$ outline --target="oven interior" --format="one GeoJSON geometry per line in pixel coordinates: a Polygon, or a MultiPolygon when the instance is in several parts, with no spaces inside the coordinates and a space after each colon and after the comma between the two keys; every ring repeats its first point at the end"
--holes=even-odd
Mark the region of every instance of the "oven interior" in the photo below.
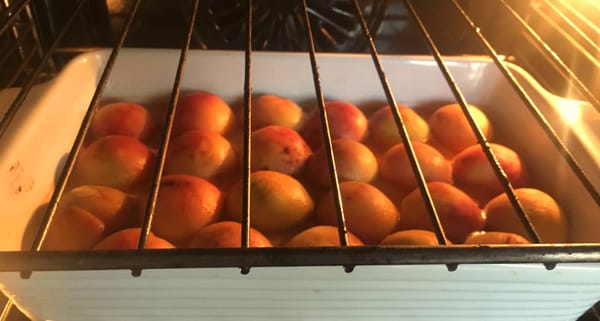
{"type": "MultiPolygon", "coordinates": [[[[127,47],[180,49],[189,36],[189,50],[227,50],[253,52],[302,52],[347,54],[358,53],[380,55],[432,55],[431,40],[440,56],[491,57],[500,65],[504,62],[514,63],[526,71],[549,92],[561,97],[588,102],[596,111],[600,110],[600,22],[600,2],[593,0],[550,0],[444,1],[438,0],[404,1],[391,0],[351,1],[337,0],[307,1],[306,11],[301,1],[237,0],[175,1],[145,0],[141,1],[109,0],[75,1],[1,0],[0,8],[0,90],[13,87],[29,88],[53,78],[76,56],[99,49],[127,47]],[[252,46],[248,45],[247,14],[252,11],[252,46]],[[361,17],[373,38],[372,48],[360,22],[361,17]],[[308,36],[304,21],[306,13],[309,19],[314,39],[308,36]],[[195,4],[197,8],[195,26],[188,30],[195,4]],[[124,29],[129,32],[120,45],[124,29]],[[418,21],[426,27],[425,33],[420,29],[418,21]],[[357,13],[355,6],[361,7],[362,14],[357,13]]],[[[28,320],[6,297],[2,297],[0,320],[28,320]]],[[[7,106],[0,106],[3,113],[0,136],[4,133],[19,105],[19,96],[7,106]]],[[[597,304],[580,316],[581,321],[600,320],[599,309],[597,304]]],[[[598,200],[598,191],[592,186],[588,190],[598,200]]],[[[598,261],[590,256],[591,263],[598,261]]]]}

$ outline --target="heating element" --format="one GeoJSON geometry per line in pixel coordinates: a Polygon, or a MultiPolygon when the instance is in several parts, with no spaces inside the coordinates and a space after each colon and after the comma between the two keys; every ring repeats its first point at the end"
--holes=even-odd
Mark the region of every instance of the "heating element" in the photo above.
{"type": "MultiPolygon", "coordinates": [[[[6,106],[1,106],[0,139],[7,131],[34,87],[56,76],[74,55],[112,45],[96,88],[50,200],[30,250],[0,252],[0,271],[20,272],[24,279],[39,271],[128,269],[134,277],[142,275],[145,269],[236,267],[244,274],[251,273],[253,267],[298,266],[341,266],[348,272],[363,265],[443,264],[452,272],[462,264],[532,263],[544,265],[549,270],[562,263],[600,263],[600,243],[552,245],[543,242],[516,195],[512,185],[467,106],[468,102],[449,65],[449,55],[482,56],[489,58],[508,82],[541,129],[595,205],[589,212],[600,216],[600,195],[592,177],[597,173],[589,173],[544,114],[508,64],[519,64],[546,88],[559,96],[585,102],[594,113],[600,112],[600,31],[594,21],[600,21],[600,4],[595,1],[542,0],[522,1],[413,1],[294,1],[282,2],[254,0],[242,1],[183,1],[163,14],[179,18],[187,25],[158,28],[177,32],[172,41],[161,43],[162,39],[147,40],[144,27],[156,29],[143,15],[151,15],[159,4],[153,1],[71,1],[58,4],[51,1],[4,1],[0,13],[0,84],[2,89],[13,87],[20,88],[6,106]],[[159,146],[137,251],[81,252],[60,252],[42,251],[42,245],[75,164],[120,52],[127,46],[179,48],[179,58],[159,146]],[[211,50],[215,49],[244,51],[244,63],[243,110],[244,119],[242,244],[240,249],[185,249],[152,251],[144,250],[151,227],[176,108],[190,50],[211,50]],[[323,249],[255,249],[249,247],[250,215],[250,165],[253,57],[264,50],[308,52],[313,79],[314,97],[318,107],[337,217],[340,247],[323,249]],[[387,101],[394,112],[394,118],[434,228],[440,247],[398,248],[372,247],[348,247],[347,230],[327,115],[319,65],[322,52],[368,53],[387,101]],[[419,53],[432,56],[453,95],[460,106],[529,236],[536,244],[530,246],[478,247],[449,244],[403,120],[382,59],[388,56],[419,53]]],[[[0,321],[7,320],[14,303],[7,299],[0,321]]],[[[592,308],[586,315],[598,315],[592,308]]]]}

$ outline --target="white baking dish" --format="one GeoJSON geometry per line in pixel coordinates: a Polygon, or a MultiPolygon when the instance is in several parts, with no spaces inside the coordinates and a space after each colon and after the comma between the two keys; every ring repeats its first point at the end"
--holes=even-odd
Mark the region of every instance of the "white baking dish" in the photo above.
{"type": "MultiPolygon", "coordinates": [[[[548,272],[542,264],[463,264],[454,272],[448,272],[444,265],[403,265],[359,266],[349,275],[340,267],[256,267],[247,275],[241,275],[238,268],[146,269],[140,278],[132,278],[129,270],[34,272],[30,280],[20,279],[17,272],[0,272],[0,286],[36,320],[266,320],[327,320],[338,319],[361,320],[466,320],[574,320],[600,297],[600,263],[570,264],[565,263],[548,272]]],[[[97,51],[77,57],[54,80],[35,91],[20,110],[0,144],[0,204],[4,204],[0,214],[0,251],[14,251],[23,248],[23,234],[33,216],[39,216],[43,204],[48,200],[65,155],[69,150],[110,51],[97,51]]],[[[488,58],[469,57],[448,59],[449,67],[468,101],[483,108],[490,117],[500,140],[520,152],[530,166],[537,183],[557,198],[569,215],[571,243],[599,242],[600,210],[516,95],[488,58]]],[[[548,93],[520,68],[511,65],[511,69],[579,161],[596,188],[600,187],[598,117],[586,103],[559,98],[548,93]]],[[[104,95],[105,100],[122,99],[145,104],[165,103],[171,91],[179,56],[179,51],[127,49],[120,54],[104,95]]],[[[328,99],[347,100],[367,109],[385,104],[385,97],[370,56],[320,54],[318,58],[324,95],[328,99]]],[[[435,62],[427,57],[383,57],[383,64],[398,102],[418,109],[455,101],[435,62]]],[[[308,54],[255,53],[253,57],[253,88],[255,93],[273,93],[286,96],[310,107],[314,102],[314,90],[308,54]]],[[[232,104],[243,97],[244,57],[240,52],[192,51],[187,59],[182,90],[205,90],[219,95],[232,104]]]]}

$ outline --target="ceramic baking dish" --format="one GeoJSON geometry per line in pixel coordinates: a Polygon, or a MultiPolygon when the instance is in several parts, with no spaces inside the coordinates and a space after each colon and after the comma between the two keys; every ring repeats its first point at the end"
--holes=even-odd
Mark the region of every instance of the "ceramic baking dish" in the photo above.
{"type": "MultiPolygon", "coordinates": [[[[168,253],[161,253],[161,259],[145,266],[141,277],[133,277],[126,264],[96,264],[87,264],[88,255],[80,252],[81,264],[75,259],[61,261],[64,256],[56,255],[57,262],[69,262],[67,266],[35,269],[30,279],[21,279],[15,267],[32,257],[19,256],[25,232],[43,212],[65,158],[69,151],[110,52],[106,50],[87,53],[73,59],[55,79],[34,89],[0,141],[0,258],[0,287],[34,320],[338,320],[433,320],[573,320],[600,298],[600,262],[577,263],[561,262],[552,270],[547,270],[542,263],[516,264],[478,264],[477,260],[463,259],[449,248],[440,251],[406,252],[412,259],[403,261],[403,253],[396,251],[393,259],[384,265],[386,251],[372,250],[377,259],[358,262],[352,273],[346,273],[336,258],[349,257],[332,249],[331,261],[282,261],[265,264],[260,250],[239,254],[222,251],[224,256],[259,262],[247,275],[240,274],[238,265],[219,262],[219,252],[211,252],[217,263],[177,269],[178,261],[204,255],[202,251],[173,256],[170,264],[155,263],[170,259],[168,253]],[[451,261],[460,265],[456,271],[449,272],[445,265],[451,261]]],[[[448,57],[447,64],[468,102],[481,107],[490,117],[499,141],[517,150],[529,166],[536,184],[555,197],[569,216],[569,243],[600,243],[600,209],[490,59],[483,57],[448,57]]],[[[596,189],[600,188],[599,117],[586,102],[565,99],[550,94],[518,66],[507,65],[577,160],[596,189]]],[[[103,96],[104,101],[125,100],[148,105],[166,105],[172,88],[179,57],[178,50],[123,49],[119,56],[103,96]]],[[[320,54],[317,56],[324,98],[349,101],[368,111],[387,103],[370,55],[320,54]]],[[[427,110],[455,100],[435,61],[429,57],[401,56],[383,56],[382,61],[397,101],[417,109],[427,110]]],[[[307,108],[314,106],[315,92],[308,53],[253,53],[252,82],[254,93],[275,93],[295,100],[307,108]]],[[[234,106],[243,99],[244,53],[221,51],[190,51],[183,75],[182,91],[201,90],[215,93],[234,106]]],[[[3,92],[1,106],[8,106],[14,94],[15,90],[3,92]]],[[[521,258],[516,250],[513,262],[536,262],[536,258],[521,258]]],[[[53,260],[51,255],[37,261],[36,266],[51,266],[41,260],[53,260]]],[[[501,255],[491,247],[488,256],[501,255]]],[[[264,252],[275,259],[279,252],[264,252]]],[[[314,249],[315,256],[323,257],[322,251],[314,249]]],[[[368,258],[368,248],[360,253],[368,258]]]]}

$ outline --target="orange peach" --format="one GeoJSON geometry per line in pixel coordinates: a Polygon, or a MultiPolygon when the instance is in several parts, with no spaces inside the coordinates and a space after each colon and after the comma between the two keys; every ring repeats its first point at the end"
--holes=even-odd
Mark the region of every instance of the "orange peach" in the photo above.
{"type": "MultiPolygon", "coordinates": [[[[380,173],[382,178],[395,184],[404,191],[410,191],[417,187],[417,180],[410,164],[406,149],[403,144],[398,144],[389,149],[380,159],[380,173]]],[[[451,183],[452,169],[450,162],[434,148],[424,143],[418,142],[411,142],[417,159],[426,182],[432,182],[437,181],[451,183]]]]}
{"type": "Polygon", "coordinates": [[[419,245],[430,246],[439,245],[436,235],[432,232],[427,230],[403,230],[391,234],[387,236],[381,241],[380,245],[388,246],[393,245],[419,245]]]}
{"type": "MultiPolygon", "coordinates": [[[[366,134],[368,123],[367,119],[361,110],[354,105],[346,102],[336,101],[328,101],[325,106],[327,113],[327,117],[332,140],[334,139],[343,138],[361,141],[366,134]]],[[[311,146],[316,148],[324,143],[320,114],[318,109],[314,109],[308,116],[302,131],[304,137],[311,146]]]]}
{"type": "Polygon", "coordinates": [[[87,211],[100,219],[106,226],[107,233],[110,232],[132,226],[138,222],[138,219],[141,215],[139,207],[134,197],[116,189],[104,186],[96,185],[83,185],[69,190],[63,197],[59,205],[59,209],[71,207],[77,207],[87,211]]]}
{"type": "MultiPolygon", "coordinates": [[[[332,143],[338,177],[339,182],[351,180],[369,183],[375,178],[378,168],[377,160],[373,153],[364,145],[358,142],[347,139],[335,139],[332,143]]],[[[307,174],[317,185],[326,187],[330,185],[330,179],[327,153],[324,147],[320,147],[309,159],[307,163],[307,174]]]]}
{"type": "MultiPolygon", "coordinates": [[[[389,105],[379,109],[369,117],[369,140],[377,150],[385,151],[397,144],[403,143],[395,122],[392,110],[389,105]]],[[[410,140],[424,142],[429,138],[429,124],[411,108],[403,105],[398,105],[398,110],[409,135],[410,140]]]]}
{"type": "Polygon", "coordinates": [[[280,172],[289,175],[295,175],[301,170],[312,153],[311,149],[301,136],[295,130],[288,128],[274,125],[261,128],[253,132],[251,136],[252,147],[251,164],[252,171],[265,170],[270,170],[280,172]]]}
{"type": "Polygon", "coordinates": [[[190,238],[198,231],[207,225],[216,221],[220,213],[222,200],[222,196],[220,190],[206,180],[190,175],[170,175],[162,178],[158,194],[153,223],[152,230],[156,235],[165,239],[178,246],[182,246],[188,243],[190,238]]]}
{"type": "MultiPolygon", "coordinates": [[[[485,223],[485,216],[477,204],[465,193],[450,184],[441,182],[432,182],[427,184],[432,200],[447,238],[454,243],[462,243],[469,234],[474,231],[482,230],[485,223]]],[[[433,225],[419,189],[416,189],[403,199],[400,210],[402,214],[399,225],[400,229],[414,229],[433,230],[433,225]]]]}
{"type": "Polygon", "coordinates": [[[260,129],[267,126],[274,125],[290,128],[295,130],[299,129],[303,116],[303,111],[295,102],[283,97],[272,95],[262,95],[253,99],[252,108],[252,130],[260,129]]]}
{"type": "MultiPolygon", "coordinates": [[[[212,224],[205,227],[195,234],[190,242],[188,247],[193,248],[222,248],[224,247],[237,248],[241,247],[242,228],[241,223],[229,221],[224,221],[212,224]]],[[[249,231],[249,247],[272,247],[271,242],[264,235],[252,227],[249,231]]]]}
{"type": "Polygon", "coordinates": [[[173,139],[168,149],[164,168],[165,174],[185,174],[197,176],[206,179],[210,179],[219,175],[230,171],[235,166],[235,153],[229,141],[216,132],[200,130],[192,130],[183,133],[173,139]]]}
{"type": "Polygon", "coordinates": [[[62,208],[56,212],[51,222],[45,239],[43,245],[43,250],[88,250],[101,240],[105,232],[105,224],[97,217],[93,214],[81,208],[74,206],[62,208]]]}
{"type": "MultiPolygon", "coordinates": [[[[434,112],[429,119],[430,136],[433,141],[445,150],[453,155],[472,145],[477,144],[477,140],[475,135],[468,122],[466,117],[459,104],[450,104],[441,107],[434,112]]],[[[492,138],[493,130],[490,122],[485,114],[475,106],[468,104],[468,108],[482,132],[489,141],[492,138]]]]}
{"type": "MultiPolygon", "coordinates": [[[[340,242],[338,228],[334,226],[319,225],[321,226],[315,226],[305,230],[295,235],[286,245],[289,247],[317,247],[340,246],[340,242]]],[[[359,246],[364,245],[362,241],[353,234],[347,231],[347,238],[348,246],[359,246]]]]}
{"type": "Polygon", "coordinates": [[[127,191],[135,188],[149,179],[154,165],[154,156],[148,147],[136,139],[127,136],[113,135],[105,136],[95,141],[84,150],[82,152],[79,158],[73,174],[73,178],[77,185],[103,185],[127,191]]]}
{"type": "MultiPolygon", "coordinates": [[[[129,228],[114,233],[108,236],[98,243],[93,249],[96,250],[130,250],[137,249],[141,232],[141,228],[129,228]]],[[[165,240],[156,236],[150,232],[144,249],[171,249],[175,247],[172,244],[165,240]]]]}
{"type": "Polygon", "coordinates": [[[222,135],[230,129],[235,121],[235,117],[229,105],[219,97],[213,94],[202,92],[196,92],[183,95],[179,99],[173,124],[172,133],[174,137],[188,130],[204,130],[213,131],[222,135]]]}
{"type": "MultiPolygon", "coordinates": [[[[400,214],[392,201],[387,198],[381,191],[371,185],[365,183],[353,181],[340,182],[340,190],[346,225],[348,230],[353,233],[361,240],[367,244],[378,244],[383,238],[394,230],[400,217],[400,214]]],[[[330,192],[322,198],[317,206],[316,211],[317,219],[322,223],[326,225],[337,225],[338,223],[333,197],[333,192],[330,192]]]]}
{"type": "MultiPolygon", "coordinates": [[[[568,222],[565,214],[561,209],[558,203],[549,195],[542,191],[531,188],[519,188],[514,190],[515,194],[519,200],[524,210],[537,232],[542,242],[549,243],[563,243],[567,241],[568,233],[568,222]]],[[[532,241],[526,231],[514,208],[510,202],[507,195],[504,193],[489,201],[484,209],[487,216],[486,230],[491,231],[499,231],[515,233],[523,236],[532,241]]]]}
{"type": "MultiPolygon", "coordinates": [[[[250,222],[253,227],[264,232],[282,232],[290,231],[302,225],[310,216],[314,207],[313,200],[302,184],[292,177],[275,171],[258,171],[251,174],[250,179],[250,222]]],[[[226,207],[229,218],[241,222],[242,214],[242,188],[243,182],[239,181],[232,189],[226,200],[226,207]]]]}
{"type": "Polygon", "coordinates": [[[465,240],[464,244],[528,244],[530,243],[527,239],[520,235],[514,233],[502,232],[494,232],[478,231],[470,234],[465,240]]]}
{"type": "MultiPolygon", "coordinates": [[[[453,162],[453,174],[454,184],[483,204],[503,192],[503,188],[500,182],[480,145],[477,144],[469,147],[457,154],[453,162]]],[[[518,154],[509,148],[498,144],[490,144],[490,147],[496,158],[500,166],[505,172],[513,187],[521,187],[526,185],[528,181],[525,167],[518,154]]]]}
{"type": "Polygon", "coordinates": [[[97,138],[110,135],[120,135],[127,136],[142,140],[147,138],[151,135],[154,128],[153,121],[149,113],[144,107],[137,104],[126,102],[118,102],[105,105],[99,108],[94,117],[90,126],[90,130],[92,137],[97,138]]]}

